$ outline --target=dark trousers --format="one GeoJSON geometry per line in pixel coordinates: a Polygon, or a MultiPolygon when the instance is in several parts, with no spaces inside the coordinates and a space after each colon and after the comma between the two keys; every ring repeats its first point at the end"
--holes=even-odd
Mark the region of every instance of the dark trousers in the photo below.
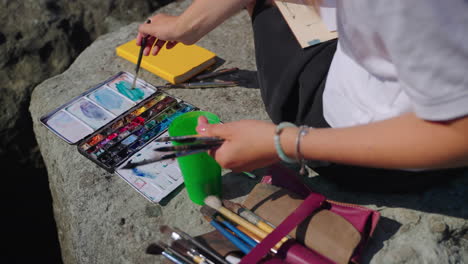
{"type": "MultiPolygon", "coordinates": [[[[306,125],[318,128],[330,127],[323,116],[322,97],[328,72],[337,44],[337,39],[324,42],[317,45],[302,49],[277,8],[265,5],[263,0],[257,0],[252,17],[258,77],[261,94],[267,113],[274,123],[286,121],[301,125],[306,125]]],[[[315,171],[340,185],[350,189],[361,191],[392,192],[400,192],[420,190],[445,182],[463,173],[466,168],[454,169],[434,170],[417,172],[352,166],[341,164],[331,164],[327,166],[314,168],[315,171]]]]}

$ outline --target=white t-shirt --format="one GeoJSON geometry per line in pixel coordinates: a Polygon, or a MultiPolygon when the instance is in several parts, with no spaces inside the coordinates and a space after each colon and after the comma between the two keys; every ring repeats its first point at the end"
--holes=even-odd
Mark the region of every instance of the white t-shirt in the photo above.
{"type": "Polygon", "coordinates": [[[463,0],[442,1],[438,0],[337,0],[338,47],[329,72],[323,97],[324,113],[325,118],[332,127],[343,127],[367,123],[392,117],[411,111],[421,118],[428,120],[447,120],[468,115],[468,2],[463,0]]]}

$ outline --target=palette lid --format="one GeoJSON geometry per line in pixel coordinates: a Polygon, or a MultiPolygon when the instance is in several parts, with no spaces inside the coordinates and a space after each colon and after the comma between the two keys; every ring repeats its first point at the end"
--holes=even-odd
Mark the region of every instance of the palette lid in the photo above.
{"type": "Polygon", "coordinates": [[[65,141],[70,144],[75,144],[116,119],[133,108],[139,103],[153,94],[158,90],[156,87],[138,78],[135,86],[132,90],[132,84],[134,77],[132,73],[121,71],[107,80],[86,91],[53,111],[41,117],[40,122],[54,133],[65,141]]]}

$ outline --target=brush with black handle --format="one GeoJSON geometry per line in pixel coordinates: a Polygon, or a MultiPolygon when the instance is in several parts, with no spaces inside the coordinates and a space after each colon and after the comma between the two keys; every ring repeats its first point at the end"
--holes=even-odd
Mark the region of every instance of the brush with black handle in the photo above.
{"type": "MultiPolygon", "coordinates": [[[[133,89],[136,87],[136,83],[138,76],[138,75],[140,68],[143,55],[143,52],[146,46],[149,36],[150,35],[147,35],[142,38],[140,48],[139,54],[136,66],[134,79],[132,84],[131,89],[133,89]]],[[[151,22],[151,20],[149,19],[145,22],[148,24],[152,23],[151,22]]]]}

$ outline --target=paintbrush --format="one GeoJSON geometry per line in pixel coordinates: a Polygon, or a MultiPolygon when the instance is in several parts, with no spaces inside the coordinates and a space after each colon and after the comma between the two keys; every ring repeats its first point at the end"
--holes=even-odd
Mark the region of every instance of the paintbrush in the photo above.
{"type": "Polygon", "coordinates": [[[233,212],[224,207],[223,206],[219,198],[215,196],[211,195],[209,196],[208,196],[204,199],[204,203],[208,206],[216,210],[224,216],[235,223],[244,227],[262,239],[266,237],[268,233],[260,229],[243,218],[239,216],[233,212]]]}
{"type": "Polygon", "coordinates": [[[192,143],[196,141],[201,141],[208,142],[206,141],[217,142],[224,142],[224,139],[222,139],[218,137],[208,137],[196,134],[196,135],[176,136],[170,137],[172,136],[165,137],[161,137],[157,139],[153,140],[156,142],[161,142],[176,141],[180,143],[192,143]]]}
{"type": "Polygon", "coordinates": [[[164,250],[165,249],[156,243],[152,243],[147,247],[146,252],[147,254],[156,255],[161,255],[164,250]]]}
{"type": "Polygon", "coordinates": [[[169,85],[159,86],[156,88],[206,88],[227,87],[231,87],[236,86],[239,84],[237,82],[231,81],[220,81],[216,82],[195,82],[189,83],[173,84],[169,85]]]}
{"type": "Polygon", "coordinates": [[[185,239],[189,241],[202,251],[208,256],[218,263],[225,264],[230,264],[223,257],[216,252],[208,248],[189,235],[182,231],[176,228],[170,228],[170,227],[166,225],[162,225],[160,228],[161,233],[168,235],[174,240],[185,239]]]}
{"type": "Polygon", "coordinates": [[[189,155],[200,153],[206,151],[206,149],[200,149],[198,150],[189,151],[183,152],[178,152],[165,155],[156,158],[150,159],[145,159],[141,161],[138,162],[128,161],[126,165],[120,168],[123,169],[131,169],[144,165],[161,161],[189,155]]]}
{"type": "MultiPolygon", "coordinates": [[[[135,74],[134,79],[132,83],[131,89],[133,89],[136,87],[136,83],[138,75],[140,68],[143,55],[143,52],[146,46],[149,36],[150,35],[147,35],[142,38],[141,43],[138,59],[136,65],[135,74]]],[[[149,19],[145,22],[148,24],[152,23],[151,22],[151,20],[149,19]]]]}
{"type": "Polygon", "coordinates": [[[166,251],[180,260],[182,260],[181,263],[195,264],[191,259],[184,255],[184,253],[180,252],[180,248],[174,248],[166,244],[160,240],[157,243],[165,249],[165,251],[166,251]]]}
{"type": "Polygon", "coordinates": [[[233,254],[229,254],[231,255],[228,255],[225,257],[227,261],[231,264],[236,264],[240,263],[241,259],[241,258],[233,254]]]}
{"type": "MultiPolygon", "coordinates": [[[[270,233],[277,227],[265,220],[260,217],[248,209],[244,207],[237,203],[227,200],[223,200],[222,203],[225,207],[232,211],[236,213],[251,223],[255,225],[259,228],[263,230],[268,233],[270,233]]],[[[288,235],[289,236],[285,237],[280,241],[285,242],[289,239],[287,238],[292,239],[292,237],[288,235]]]]}
{"type": "Polygon", "coordinates": [[[266,232],[270,233],[274,230],[275,226],[274,226],[268,222],[262,219],[251,211],[246,208],[242,207],[240,204],[227,200],[223,200],[222,202],[225,207],[232,211],[236,213],[251,223],[255,225],[266,232]]]}
{"type": "Polygon", "coordinates": [[[178,264],[188,264],[182,260],[178,258],[174,255],[169,253],[169,252],[164,251],[163,250],[162,255],[165,257],[173,263],[178,264]]]}
{"type": "MultiPolygon", "coordinates": [[[[254,240],[256,243],[260,243],[261,241],[261,239],[257,236],[242,226],[238,225],[237,227],[240,231],[244,233],[254,240]]],[[[277,252],[278,247],[276,246],[270,249],[270,251],[274,254],[278,253],[277,252]]]]}
{"type": "MultiPolygon", "coordinates": [[[[204,203],[219,212],[224,216],[235,223],[244,227],[262,239],[264,239],[269,233],[264,231],[235,213],[224,207],[223,206],[221,201],[217,196],[210,195],[205,198],[204,203]]],[[[275,249],[279,249],[286,239],[284,238],[274,246],[275,249]]]]}
{"type": "Polygon", "coordinates": [[[189,241],[183,239],[179,239],[172,242],[171,244],[174,248],[184,252],[190,257],[192,258],[192,260],[199,264],[216,264],[210,260],[203,255],[195,249],[189,241]]]}
{"type": "MultiPolygon", "coordinates": [[[[200,211],[213,227],[218,231],[227,239],[232,243],[241,251],[245,254],[247,254],[251,251],[252,247],[246,244],[241,240],[222,227],[220,223],[212,217],[214,215],[207,209],[210,209],[210,207],[201,207],[200,211]]],[[[216,213],[216,210],[214,210],[214,213],[216,213]]]]}
{"type": "Polygon", "coordinates": [[[232,68],[223,69],[209,73],[201,74],[195,77],[195,79],[200,80],[204,80],[204,79],[216,77],[221,75],[231,73],[236,71],[239,69],[236,67],[232,68]]]}
{"type": "MultiPolygon", "coordinates": [[[[179,254],[172,249],[171,249],[159,241],[151,244],[147,247],[146,252],[147,254],[156,255],[162,255],[174,263],[179,264],[184,264],[188,263],[178,256],[179,254]]],[[[192,262],[187,262],[190,263],[192,262]]]]}
{"type": "Polygon", "coordinates": [[[183,151],[202,150],[209,150],[216,147],[218,147],[223,143],[210,143],[206,142],[208,143],[189,145],[167,146],[166,146],[153,149],[154,151],[165,152],[175,151],[176,152],[183,151]]]}
{"type": "Polygon", "coordinates": [[[259,244],[243,232],[241,231],[233,225],[218,215],[216,210],[208,206],[205,205],[200,208],[200,211],[202,214],[208,221],[215,220],[223,225],[230,230],[252,248],[259,244]]]}

